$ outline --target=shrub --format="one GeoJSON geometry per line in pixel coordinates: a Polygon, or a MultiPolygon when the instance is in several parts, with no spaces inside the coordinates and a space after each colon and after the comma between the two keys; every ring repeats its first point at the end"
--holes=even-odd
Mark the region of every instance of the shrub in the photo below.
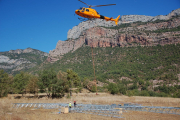
{"type": "Polygon", "coordinates": [[[144,85],[144,80],[140,79],[139,81],[139,85],[144,85]]]}
{"type": "Polygon", "coordinates": [[[108,92],[109,90],[111,94],[117,94],[119,91],[117,85],[113,83],[110,83],[108,87],[108,92]]]}
{"type": "Polygon", "coordinates": [[[96,87],[97,86],[93,85],[91,91],[92,92],[96,92],[96,87]]]}
{"type": "Polygon", "coordinates": [[[144,90],[140,92],[140,96],[150,96],[148,92],[149,91],[144,90]]]}
{"type": "Polygon", "coordinates": [[[127,95],[130,97],[134,95],[133,92],[134,91],[129,90],[128,92],[127,90],[127,95]]]}

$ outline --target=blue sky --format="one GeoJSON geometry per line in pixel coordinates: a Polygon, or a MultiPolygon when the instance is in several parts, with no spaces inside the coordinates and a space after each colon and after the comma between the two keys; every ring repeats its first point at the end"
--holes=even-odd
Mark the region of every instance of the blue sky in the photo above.
{"type": "MultiPolygon", "coordinates": [[[[49,52],[51,50],[55,49],[58,40],[67,40],[67,34],[68,30],[73,28],[74,26],[79,24],[81,21],[78,20],[78,15],[74,16],[75,10],[81,7],[85,7],[87,6],[77,0],[0,0],[0,52],[18,49],[25,49],[29,47],[40,50],[45,52],[49,52]]],[[[149,16],[166,15],[173,10],[180,8],[180,0],[81,0],[90,5],[116,4],[116,6],[98,7],[94,8],[102,15],[109,17],[113,17],[115,18],[119,15],[145,15],[149,16]]]]}

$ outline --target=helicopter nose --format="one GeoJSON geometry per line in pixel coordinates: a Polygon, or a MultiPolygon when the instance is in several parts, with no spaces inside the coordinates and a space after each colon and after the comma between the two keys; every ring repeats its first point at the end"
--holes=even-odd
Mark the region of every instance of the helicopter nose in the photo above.
{"type": "Polygon", "coordinates": [[[76,10],[76,12],[81,12],[78,10],[76,10]]]}
{"type": "Polygon", "coordinates": [[[75,13],[77,14],[81,11],[78,10],[76,10],[75,13]]]}

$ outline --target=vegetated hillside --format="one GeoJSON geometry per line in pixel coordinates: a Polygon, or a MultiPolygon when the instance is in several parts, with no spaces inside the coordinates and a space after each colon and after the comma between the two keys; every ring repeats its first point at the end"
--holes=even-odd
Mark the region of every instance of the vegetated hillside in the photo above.
{"type": "Polygon", "coordinates": [[[21,71],[26,71],[33,67],[37,65],[39,65],[44,61],[47,59],[48,53],[43,52],[35,49],[29,48],[23,50],[22,49],[12,50],[5,52],[0,52],[0,69],[2,69],[6,72],[10,74],[16,74],[20,72],[21,71]]]}
{"type": "MultiPolygon", "coordinates": [[[[174,45],[156,46],[148,46],[140,47],[142,46],[134,47],[118,47],[110,48],[112,47],[103,48],[97,47],[99,48],[93,48],[94,60],[96,71],[96,76],[101,78],[98,79],[101,81],[105,81],[106,78],[113,78],[115,79],[121,77],[119,76],[124,76],[129,77],[133,79],[136,79],[141,78],[145,80],[156,79],[162,78],[166,71],[166,74],[171,73],[176,73],[180,72],[178,66],[179,68],[180,62],[180,44],[175,45],[173,44],[174,45]]],[[[50,68],[51,66],[57,70],[61,70],[65,71],[68,69],[72,69],[80,75],[78,76],[85,77],[93,77],[92,54],[91,47],[87,46],[84,46],[72,53],[70,52],[64,55],[62,59],[58,61],[53,64],[48,64],[44,67],[50,68]]]]}
{"type": "MultiPolygon", "coordinates": [[[[168,91],[164,91],[163,85],[165,87],[176,86],[175,90],[180,84],[180,44],[172,44],[168,45],[160,46],[162,45],[152,46],[148,46],[140,47],[142,46],[132,47],[118,47],[110,48],[112,47],[103,48],[97,47],[99,48],[93,48],[93,53],[95,66],[96,76],[97,80],[106,83],[118,83],[124,86],[126,91],[135,89],[144,90],[155,91],[159,92],[161,91],[170,94],[168,91]]],[[[85,78],[89,78],[91,80],[95,79],[94,78],[93,66],[92,59],[92,50],[90,46],[85,46],[78,49],[72,53],[70,52],[64,55],[62,59],[54,63],[47,64],[43,67],[47,69],[53,68],[57,71],[61,70],[64,71],[68,69],[73,69],[81,78],[81,79],[85,78]]]]}

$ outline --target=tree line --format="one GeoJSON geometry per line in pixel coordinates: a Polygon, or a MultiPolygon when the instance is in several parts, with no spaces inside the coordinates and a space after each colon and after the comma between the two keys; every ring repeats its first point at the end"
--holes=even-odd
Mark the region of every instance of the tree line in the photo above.
{"type": "Polygon", "coordinates": [[[15,76],[8,75],[4,70],[0,70],[0,97],[8,96],[6,95],[9,94],[22,94],[22,96],[27,93],[33,93],[36,97],[38,93],[46,93],[46,95],[50,98],[61,98],[65,96],[65,93],[68,93],[69,98],[72,94],[72,92],[77,92],[75,93],[81,92],[82,88],[84,88],[88,89],[92,92],[103,92],[105,91],[111,93],[111,94],[115,94],[131,96],[147,96],[168,97],[175,97],[180,98],[180,85],[170,86],[166,86],[164,83],[163,86],[159,86],[152,89],[152,83],[141,79],[132,81],[123,79],[120,81],[116,81],[116,83],[105,82],[108,83],[101,87],[97,87],[97,91],[96,90],[95,86],[96,86],[94,82],[89,80],[88,78],[80,79],[80,78],[77,73],[76,73],[72,70],[69,69],[65,72],[61,72],[63,71],[56,72],[52,69],[49,70],[45,70],[41,71],[36,75],[34,75],[24,72],[20,72],[20,73],[15,75],[15,76]],[[72,89],[75,88],[75,90],[72,89]],[[108,91],[105,90],[107,89],[108,91]]]}
{"type": "Polygon", "coordinates": [[[8,96],[7,95],[8,93],[13,94],[22,94],[22,96],[27,93],[32,93],[35,95],[38,93],[46,93],[48,97],[53,97],[51,98],[58,97],[63,97],[65,94],[66,93],[72,94],[72,88],[77,88],[76,91],[76,92],[80,92],[82,88],[83,85],[77,73],[70,69],[65,72],[60,71],[57,73],[52,69],[48,70],[39,71],[37,75],[33,75],[25,72],[20,72],[20,73],[15,75],[15,76],[8,75],[4,70],[0,70],[0,97],[8,96]]]}

